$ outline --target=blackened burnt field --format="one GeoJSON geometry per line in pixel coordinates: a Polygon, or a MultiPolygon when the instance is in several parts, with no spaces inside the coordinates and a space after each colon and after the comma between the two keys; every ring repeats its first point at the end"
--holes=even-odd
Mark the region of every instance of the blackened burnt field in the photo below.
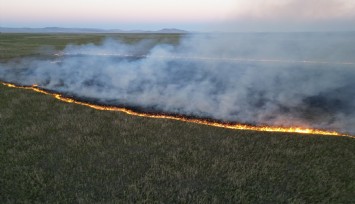
{"type": "MultiPolygon", "coordinates": [[[[113,201],[132,202],[140,201],[147,202],[159,201],[164,202],[183,201],[220,202],[343,202],[348,203],[353,201],[354,179],[354,142],[352,138],[229,130],[190,123],[160,119],[152,119],[127,115],[123,113],[100,111],[73,104],[64,103],[49,96],[29,91],[0,86],[0,160],[1,164],[0,197],[2,202],[24,201],[73,202],[113,201]]],[[[180,53],[176,48],[184,37],[180,35],[138,34],[92,35],[66,35],[0,34],[1,64],[14,63],[13,68],[20,70],[14,74],[10,72],[2,72],[1,76],[19,83],[29,85],[35,80],[41,86],[55,90],[66,88],[64,92],[75,94],[78,89],[72,89],[78,82],[62,80],[70,78],[67,72],[61,72],[63,79],[54,78],[55,74],[38,69],[34,74],[28,72],[27,68],[39,65],[60,66],[64,63],[74,63],[67,68],[78,67],[79,63],[62,59],[79,54],[87,56],[98,53],[96,46],[104,47],[100,54],[127,54],[136,56],[154,53],[149,62],[155,67],[164,65],[156,63],[169,60],[169,65],[174,65],[170,53],[192,56],[197,51],[189,49],[190,53],[180,53]],[[127,47],[123,50],[117,50],[112,41],[118,41],[127,47]],[[150,51],[153,46],[154,52],[136,52],[146,49],[150,51]],[[154,47],[156,43],[164,46],[154,47]],[[134,49],[138,44],[140,49],[134,49]]],[[[263,96],[267,92],[259,87],[274,88],[272,84],[255,85],[245,80],[246,87],[260,89],[257,95],[238,94],[240,100],[253,99],[256,104],[245,104],[245,112],[255,107],[266,108],[262,115],[248,112],[243,113],[250,122],[269,121],[277,124],[286,118],[271,117],[275,111],[284,113],[290,123],[350,131],[353,123],[347,121],[352,119],[353,97],[351,64],[342,64],[337,62],[351,62],[351,56],[341,55],[354,48],[343,36],[338,37],[333,34],[307,34],[311,42],[322,43],[321,38],[331,38],[337,45],[342,44],[345,48],[335,48],[331,60],[325,48],[316,53],[315,46],[309,44],[304,54],[322,62],[322,70],[338,69],[330,72],[313,71],[308,79],[297,70],[291,73],[305,83],[304,88],[314,85],[298,99],[298,89],[292,80],[293,92],[283,95],[263,96]],[[316,83],[310,83],[311,79],[320,81],[316,83]],[[323,63],[330,61],[338,65],[323,63]],[[309,114],[316,111],[319,115],[309,114]],[[333,97],[326,97],[331,92],[333,97]]],[[[230,112],[227,104],[215,112],[209,111],[210,104],[199,103],[199,107],[206,107],[200,111],[186,109],[183,101],[168,101],[171,106],[161,107],[157,105],[150,107],[197,114],[213,118],[233,120],[240,116],[224,114],[230,112]],[[182,105],[173,108],[172,104],[182,105]]],[[[290,71],[289,56],[300,52],[306,45],[298,46],[281,35],[273,38],[283,41],[289,52],[282,56],[275,52],[265,56],[265,51],[257,50],[260,54],[257,59],[280,59],[282,67],[290,71]]],[[[245,61],[238,63],[246,65],[251,69],[239,70],[244,73],[249,72],[246,77],[255,77],[254,72],[263,72],[262,76],[272,76],[275,72],[266,72],[265,67],[259,68],[258,63],[245,61]]],[[[204,79],[205,70],[196,69],[194,74],[189,70],[183,71],[199,85],[210,86],[204,79]]],[[[189,88],[180,84],[174,84],[170,90],[181,90],[185,87],[185,92],[177,92],[182,100],[191,97],[197,100],[189,88]]],[[[198,43],[207,47],[197,56],[209,57],[208,65],[215,62],[209,54],[217,52],[202,42],[198,43]]],[[[86,80],[84,84],[95,88],[110,79],[102,75],[99,81],[86,80]]],[[[250,60],[250,53],[256,51],[246,47],[243,52],[234,49],[233,53],[250,60]]],[[[318,70],[319,66],[304,64],[298,69],[293,62],[294,70],[311,69],[318,70]]],[[[226,87],[224,91],[214,90],[214,103],[228,91],[226,87]]],[[[145,83],[150,84],[149,72],[143,69],[134,71],[146,74],[145,83]]],[[[101,93],[105,103],[111,103],[110,93],[101,93]]],[[[100,62],[89,60],[90,64],[103,66],[102,56],[98,56],[100,62]]],[[[223,63],[230,73],[234,73],[228,60],[223,63]]],[[[223,53],[225,42],[218,42],[222,47],[212,46],[223,53]]],[[[94,96],[101,91],[92,89],[86,97],[94,96]]],[[[307,58],[298,54],[292,60],[303,61],[307,58]]],[[[266,34],[252,37],[263,42],[266,34]]],[[[282,76],[290,82],[289,72],[284,71],[282,76]]],[[[147,94],[146,103],[157,102],[155,97],[150,99],[147,94]]],[[[214,73],[218,80],[215,67],[210,67],[209,73],[214,73]]],[[[137,87],[129,93],[142,93],[137,87]]],[[[189,61],[189,65],[196,65],[196,59],[189,61]]],[[[200,99],[204,99],[206,92],[200,92],[200,99]]],[[[126,84],[115,84],[114,88],[122,87],[126,84]]],[[[278,91],[283,94],[285,89],[279,87],[278,91]]],[[[294,34],[293,38],[305,38],[294,34]]],[[[162,97],[170,98],[160,91],[162,97]]],[[[230,58],[227,52],[222,57],[230,58]]],[[[87,71],[97,73],[89,67],[87,71]]],[[[182,74],[175,71],[175,77],[182,74]]],[[[279,48],[269,46],[269,50],[279,48]]],[[[127,101],[135,99],[125,97],[127,101]]]]}

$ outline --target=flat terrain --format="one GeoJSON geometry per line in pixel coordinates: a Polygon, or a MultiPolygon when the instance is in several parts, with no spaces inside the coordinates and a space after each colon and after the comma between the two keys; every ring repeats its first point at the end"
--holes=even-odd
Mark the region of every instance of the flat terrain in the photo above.
{"type": "Polygon", "coordinates": [[[67,44],[83,44],[88,43],[99,44],[103,39],[107,38],[111,38],[118,39],[126,43],[133,43],[138,42],[143,39],[151,40],[157,43],[169,43],[174,44],[179,42],[180,36],[184,34],[22,34],[20,33],[16,34],[0,33],[0,63],[13,58],[26,56],[45,55],[49,52],[55,50],[60,50],[64,48],[67,44]]]}
{"type": "MultiPolygon", "coordinates": [[[[49,96],[27,90],[9,88],[0,84],[0,203],[27,202],[71,203],[114,202],[155,202],[170,203],[174,202],[227,203],[354,203],[355,181],[355,140],[350,138],[231,130],[169,120],[137,117],[117,112],[100,111],[77,105],[61,102],[49,96]]],[[[49,46],[53,49],[61,49],[68,43],[78,44],[88,42],[99,43],[105,35],[54,35],[0,34],[0,53],[2,61],[21,56],[44,54],[37,51],[49,46]]],[[[150,38],[160,42],[176,43],[179,39],[179,35],[151,35],[125,34],[110,36],[131,42],[144,38],[150,38]]]]}

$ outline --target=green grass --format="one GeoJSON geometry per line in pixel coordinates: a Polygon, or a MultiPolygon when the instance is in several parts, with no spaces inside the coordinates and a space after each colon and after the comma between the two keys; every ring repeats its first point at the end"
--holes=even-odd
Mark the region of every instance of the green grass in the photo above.
{"type": "Polygon", "coordinates": [[[138,42],[142,40],[150,40],[156,43],[164,43],[175,44],[179,42],[180,36],[184,34],[14,34],[0,33],[0,62],[8,60],[16,57],[20,57],[32,55],[40,55],[46,54],[45,52],[49,50],[60,50],[64,48],[67,44],[83,44],[90,43],[99,44],[103,39],[107,38],[111,38],[118,39],[126,43],[134,43],[138,42]]]}
{"type": "MultiPolygon", "coordinates": [[[[24,203],[28,202],[71,203],[115,202],[122,203],[140,202],[149,203],[153,202],[172,203],[178,202],[223,203],[229,202],[238,203],[354,203],[355,182],[355,142],[352,138],[230,130],[170,120],[137,117],[118,112],[100,111],[78,105],[61,102],[49,96],[27,90],[10,88],[0,85],[0,203],[24,203]]],[[[79,37],[79,39],[64,41],[74,43],[91,39],[92,35],[79,37]]],[[[46,43],[52,45],[59,41],[62,36],[58,36],[46,43]]],[[[20,40],[24,35],[7,35],[20,40]]],[[[9,45],[0,49],[12,49],[9,45]]],[[[18,56],[15,52],[9,58],[18,56]]],[[[156,35],[157,41],[163,37],[156,35]]],[[[31,42],[27,39],[24,44],[31,42]]]]}

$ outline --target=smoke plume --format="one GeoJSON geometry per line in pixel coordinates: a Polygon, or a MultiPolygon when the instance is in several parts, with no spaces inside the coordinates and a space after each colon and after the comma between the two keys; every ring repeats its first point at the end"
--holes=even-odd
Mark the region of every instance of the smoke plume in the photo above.
{"type": "Polygon", "coordinates": [[[351,0],[268,0],[255,0],[251,1],[239,0],[234,0],[235,4],[234,10],[229,14],[229,18],[224,23],[213,25],[218,28],[229,31],[250,32],[263,32],[268,31],[273,32],[277,31],[282,32],[319,31],[355,31],[355,1],[351,0]]]}
{"type": "Polygon", "coordinates": [[[17,59],[0,64],[0,79],[6,81],[27,85],[37,84],[43,88],[103,104],[136,107],[142,110],[161,112],[213,119],[222,121],[244,123],[259,125],[298,126],[334,130],[355,134],[355,33],[277,33],[271,34],[252,34],[189,35],[184,37],[178,45],[164,44],[155,44],[150,41],[143,41],[133,44],[126,44],[114,39],[106,39],[99,45],[90,44],[84,45],[69,45],[55,57],[17,59]]]}

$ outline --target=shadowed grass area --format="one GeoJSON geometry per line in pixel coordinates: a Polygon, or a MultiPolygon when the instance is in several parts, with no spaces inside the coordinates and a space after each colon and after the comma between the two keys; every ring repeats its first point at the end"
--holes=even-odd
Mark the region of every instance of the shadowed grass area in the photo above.
{"type": "Polygon", "coordinates": [[[86,203],[99,202],[161,202],[165,203],[178,202],[223,203],[227,202],[244,203],[353,203],[355,187],[355,167],[354,163],[355,147],[354,139],[348,138],[230,130],[170,120],[136,117],[117,112],[99,111],[78,105],[65,103],[48,96],[26,90],[10,88],[0,85],[0,203],[13,202],[51,202],[69,203],[82,202],[86,203]]]}

